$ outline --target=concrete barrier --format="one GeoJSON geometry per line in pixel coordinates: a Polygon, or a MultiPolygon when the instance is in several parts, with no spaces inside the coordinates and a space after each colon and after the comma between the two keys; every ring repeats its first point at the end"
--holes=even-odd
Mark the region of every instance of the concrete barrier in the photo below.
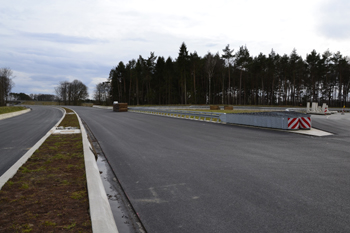
{"type": "Polygon", "coordinates": [[[320,105],[319,107],[317,102],[313,102],[311,108],[310,107],[310,102],[307,102],[306,112],[311,114],[328,115],[332,114],[331,110],[330,112],[328,106],[326,103],[323,103],[322,108],[320,105]]]}
{"type": "MultiPolygon", "coordinates": [[[[265,112],[251,113],[229,114],[221,115],[220,120],[224,122],[229,123],[245,125],[261,127],[270,128],[282,129],[291,130],[295,130],[300,128],[300,118],[306,118],[310,120],[310,127],[305,129],[311,129],[311,119],[310,115],[294,112],[285,112],[265,112]]],[[[304,122],[303,125],[307,125],[304,122]]]]}

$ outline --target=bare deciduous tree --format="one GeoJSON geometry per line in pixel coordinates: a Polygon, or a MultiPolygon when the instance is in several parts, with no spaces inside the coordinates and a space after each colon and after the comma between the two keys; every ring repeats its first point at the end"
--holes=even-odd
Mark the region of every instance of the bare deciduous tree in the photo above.
{"type": "Polygon", "coordinates": [[[5,106],[7,101],[8,96],[11,91],[12,87],[14,86],[14,82],[12,81],[13,77],[14,79],[12,70],[9,68],[0,68],[0,106],[5,106]]]}
{"type": "Polygon", "coordinates": [[[63,102],[63,104],[68,105],[78,105],[80,101],[85,100],[88,96],[87,86],[80,81],[79,80],[75,80],[72,82],[64,81],[59,84],[55,89],[56,94],[59,100],[63,102]]]}
{"type": "Polygon", "coordinates": [[[96,85],[94,93],[94,97],[95,101],[99,104],[103,104],[104,103],[107,105],[109,101],[110,97],[110,91],[111,87],[110,82],[104,82],[96,84],[96,85]]]}

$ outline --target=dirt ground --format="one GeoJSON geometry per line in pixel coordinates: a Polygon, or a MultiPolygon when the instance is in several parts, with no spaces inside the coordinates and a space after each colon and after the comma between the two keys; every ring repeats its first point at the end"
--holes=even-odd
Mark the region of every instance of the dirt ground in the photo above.
{"type": "Polygon", "coordinates": [[[24,165],[19,170],[16,175],[5,184],[0,192],[0,233],[27,232],[92,232],[89,211],[89,205],[87,192],[83,151],[81,134],[73,134],[69,135],[51,135],[24,165]]]}

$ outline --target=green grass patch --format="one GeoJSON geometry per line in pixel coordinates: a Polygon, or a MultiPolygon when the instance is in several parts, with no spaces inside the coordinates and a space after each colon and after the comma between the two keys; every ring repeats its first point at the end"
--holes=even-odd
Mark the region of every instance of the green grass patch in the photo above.
{"type": "Polygon", "coordinates": [[[10,179],[8,182],[8,185],[13,185],[14,183],[14,181],[13,183],[10,179]]]}
{"type": "Polygon", "coordinates": [[[59,103],[54,101],[26,101],[21,104],[25,105],[59,105],[59,103]]]}
{"type": "Polygon", "coordinates": [[[60,183],[62,183],[62,185],[66,185],[71,184],[66,180],[64,180],[60,183]]]}
{"type": "Polygon", "coordinates": [[[75,221],[74,223],[71,224],[64,227],[62,228],[69,230],[75,227],[76,225],[75,221]]]}
{"type": "Polygon", "coordinates": [[[27,183],[23,183],[21,187],[23,189],[28,189],[29,188],[29,184],[27,183]]]}
{"type": "Polygon", "coordinates": [[[20,111],[27,109],[27,108],[19,106],[11,106],[7,107],[7,106],[5,107],[0,107],[0,114],[4,114],[9,113],[20,111]]]}
{"type": "Polygon", "coordinates": [[[71,109],[65,108],[64,108],[66,111],[66,115],[64,119],[62,121],[59,126],[68,127],[75,127],[79,129],[80,127],[78,119],[76,115],[71,109]]]}
{"type": "Polygon", "coordinates": [[[50,221],[46,221],[42,223],[44,224],[42,225],[47,226],[56,226],[56,223],[50,221]]]}
{"type": "Polygon", "coordinates": [[[78,192],[74,192],[71,194],[71,198],[75,199],[79,199],[83,198],[85,198],[83,197],[87,195],[85,191],[76,191],[78,192]]]}

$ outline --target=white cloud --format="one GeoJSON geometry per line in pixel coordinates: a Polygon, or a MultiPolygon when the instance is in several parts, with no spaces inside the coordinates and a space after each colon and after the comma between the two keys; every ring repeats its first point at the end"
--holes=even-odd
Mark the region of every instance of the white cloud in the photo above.
{"type": "Polygon", "coordinates": [[[79,79],[88,86],[91,95],[96,82],[107,80],[110,70],[121,61],[126,62],[139,56],[148,57],[151,51],[160,56],[176,58],[181,43],[185,42],[190,52],[197,51],[200,56],[204,56],[207,52],[220,52],[228,43],[236,52],[241,45],[247,45],[251,55],[268,54],[272,48],[279,54],[290,54],[294,47],[302,57],[314,49],[321,53],[329,48],[331,52],[340,51],[345,55],[349,55],[349,24],[347,17],[350,2],[343,0],[326,1],[314,0],[305,1],[299,0],[291,1],[269,0],[264,1],[254,0],[220,0],[212,1],[186,0],[170,1],[152,0],[148,1],[132,0],[84,0],[67,1],[53,0],[49,1],[41,0],[15,0],[2,2],[0,9],[0,67],[10,67],[16,74],[14,92],[22,92],[29,93],[40,90],[47,91],[52,90],[47,94],[54,94],[54,87],[59,81],[79,79]]]}
{"type": "Polygon", "coordinates": [[[332,0],[327,2],[320,6],[320,11],[318,17],[319,21],[317,26],[320,34],[325,37],[330,39],[339,40],[345,40],[350,38],[350,32],[349,30],[350,26],[350,22],[348,18],[350,10],[350,2],[347,0],[332,0]]]}

